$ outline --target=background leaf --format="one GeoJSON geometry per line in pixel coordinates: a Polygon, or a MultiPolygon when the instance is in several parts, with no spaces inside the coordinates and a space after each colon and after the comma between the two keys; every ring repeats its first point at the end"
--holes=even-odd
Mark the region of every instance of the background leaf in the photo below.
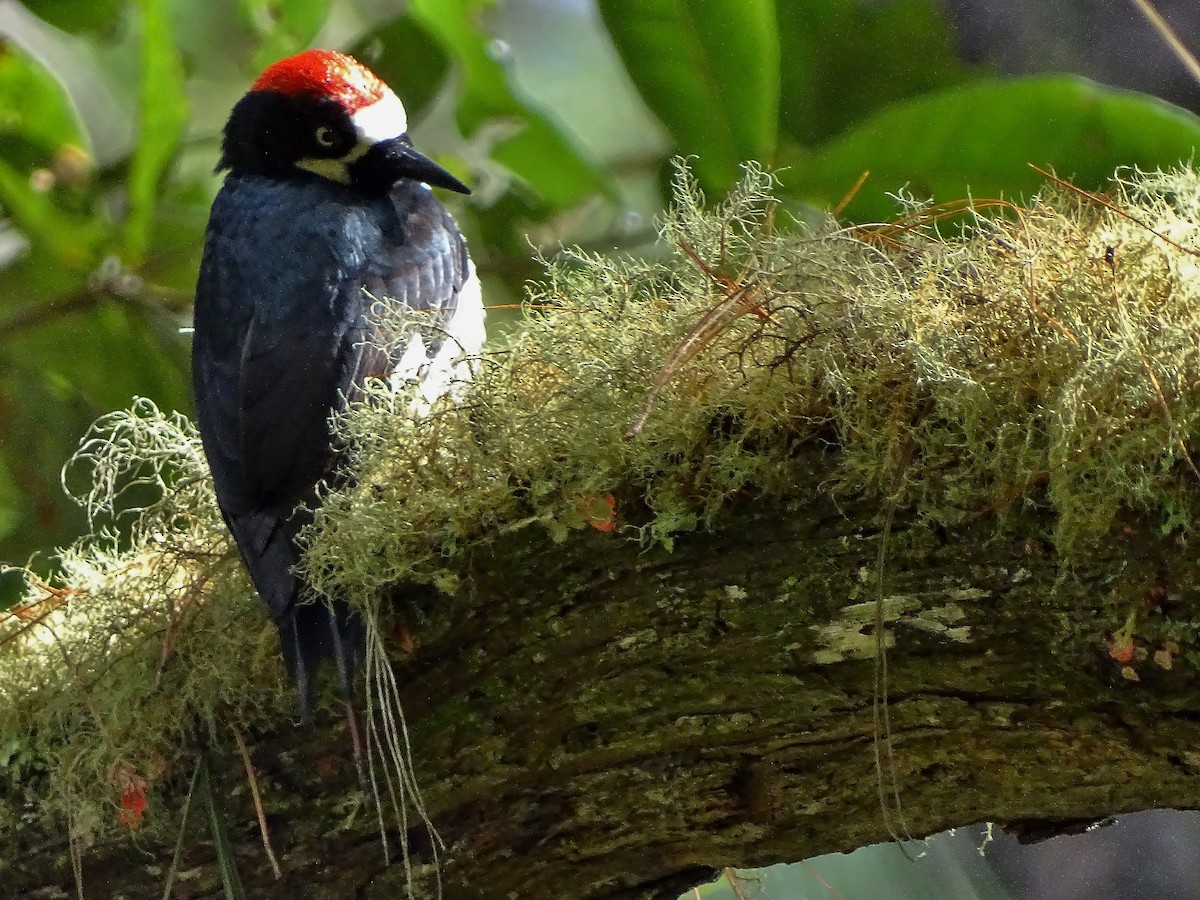
{"type": "Polygon", "coordinates": [[[777,21],[781,49],[780,130],[789,140],[807,146],[825,140],[859,119],[893,101],[948,86],[966,79],[972,70],[957,59],[953,40],[937,0],[809,0],[778,4],[777,21]]]}
{"type": "Polygon", "coordinates": [[[739,163],[748,160],[771,162],[775,147],[778,114],[780,58],[773,0],[602,0],[597,7],[628,72],[642,96],[675,139],[677,153],[696,156],[694,166],[703,186],[724,191],[740,176],[739,163]]]}
{"type": "Polygon", "coordinates": [[[613,183],[577,148],[572,145],[542,113],[515,93],[502,61],[504,45],[494,42],[482,29],[478,20],[488,0],[412,0],[409,14],[457,61],[462,82],[456,118],[460,126],[468,135],[492,121],[500,126],[507,122],[516,132],[498,141],[490,155],[525,181],[550,208],[563,209],[595,194],[612,195],[613,183]]]}
{"type": "Polygon", "coordinates": [[[159,182],[184,133],[188,117],[188,105],[184,91],[182,65],[167,16],[166,0],[141,0],[141,59],[138,139],[129,176],[129,210],[125,226],[125,255],[127,263],[140,261],[146,250],[157,198],[159,182]]]}
{"type": "Polygon", "coordinates": [[[70,33],[91,32],[105,32],[114,29],[126,4],[120,0],[24,0],[23,5],[38,17],[57,28],[70,33]]]}
{"type": "Polygon", "coordinates": [[[1200,140],[1200,118],[1145,95],[1106,88],[1081,78],[1062,76],[976,82],[892,105],[817,149],[810,157],[797,159],[781,176],[788,192],[818,205],[832,205],[849,190],[864,170],[872,173],[844,213],[855,221],[879,221],[897,214],[896,203],[884,194],[906,186],[915,197],[948,200],[969,196],[1018,198],[1036,190],[1045,181],[1028,164],[1048,168],[1086,188],[1104,188],[1117,166],[1170,167],[1191,159],[1200,140]]]}
{"type": "Polygon", "coordinates": [[[65,143],[82,146],[85,142],[73,110],[61,87],[52,75],[17,48],[10,46],[0,52],[0,157],[16,168],[23,169],[50,165],[53,156],[65,143]]]}
{"type": "Polygon", "coordinates": [[[351,54],[366,64],[399,94],[409,114],[410,120],[431,101],[444,83],[450,68],[450,59],[443,47],[410,17],[406,15],[396,17],[364,35],[350,50],[351,54]]]}
{"type": "Polygon", "coordinates": [[[292,55],[310,47],[328,16],[330,0],[240,0],[241,7],[248,23],[259,35],[262,42],[252,61],[252,67],[255,72],[280,59],[292,55]]]}

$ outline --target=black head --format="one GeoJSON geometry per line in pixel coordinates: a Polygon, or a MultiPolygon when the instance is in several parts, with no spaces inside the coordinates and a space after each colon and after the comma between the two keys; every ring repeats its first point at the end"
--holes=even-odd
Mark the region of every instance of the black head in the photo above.
{"type": "Polygon", "coordinates": [[[370,193],[387,191],[403,178],[469,194],[464,184],[411,147],[407,132],[407,119],[402,103],[386,85],[353,58],[333,51],[313,50],[285,59],[269,67],[235,106],[226,125],[219,168],[277,178],[290,178],[306,171],[370,193]]]}

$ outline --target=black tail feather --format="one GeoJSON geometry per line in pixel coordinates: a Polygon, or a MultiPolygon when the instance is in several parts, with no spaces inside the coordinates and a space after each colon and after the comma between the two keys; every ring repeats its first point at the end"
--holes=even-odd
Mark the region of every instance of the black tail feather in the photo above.
{"type": "Polygon", "coordinates": [[[286,520],[265,512],[226,518],[245,561],[253,583],[269,610],[278,628],[283,656],[296,686],[300,713],[304,722],[310,722],[320,664],[328,658],[336,669],[339,691],[345,699],[352,697],[354,679],[365,652],[365,625],[362,619],[344,600],[309,598],[307,585],[293,572],[300,556],[295,537],[303,523],[296,514],[286,520]]]}
{"type": "Polygon", "coordinates": [[[297,689],[300,713],[306,723],[310,721],[315,695],[318,669],[325,659],[333,662],[337,676],[339,693],[347,700],[353,696],[353,683],[364,653],[365,627],[361,617],[344,601],[319,601],[298,604],[278,623],[281,645],[286,663],[297,689]]]}

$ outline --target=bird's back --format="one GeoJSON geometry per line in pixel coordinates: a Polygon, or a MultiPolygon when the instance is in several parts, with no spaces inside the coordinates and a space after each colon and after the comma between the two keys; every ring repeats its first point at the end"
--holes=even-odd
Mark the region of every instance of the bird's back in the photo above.
{"type": "Polygon", "coordinates": [[[389,193],[369,198],[312,174],[286,179],[231,173],[215,200],[206,239],[196,297],[193,372],[197,419],[220,505],[256,586],[280,629],[285,655],[306,701],[311,699],[313,672],[322,657],[334,658],[345,691],[354,672],[360,625],[344,604],[300,606],[305,588],[292,572],[298,558],[296,535],[306,522],[319,483],[338,477],[329,417],[355,398],[366,378],[387,376],[402,362],[417,379],[454,369],[462,377],[463,357],[476,353],[482,340],[482,306],[462,237],[447,212],[425,186],[404,181],[389,193]],[[405,336],[423,359],[413,368],[413,354],[380,332],[371,310],[384,297],[428,313],[428,327],[405,336]]]}

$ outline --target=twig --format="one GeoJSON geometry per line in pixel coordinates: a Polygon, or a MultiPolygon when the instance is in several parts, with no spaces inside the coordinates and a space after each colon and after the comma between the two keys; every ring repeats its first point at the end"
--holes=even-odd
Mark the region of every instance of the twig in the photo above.
{"type": "Polygon", "coordinates": [[[846,900],[845,895],[837,889],[820,875],[809,863],[801,861],[800,865],[803,870],[840,900],[846,900]]]}
{"type": "Polygon", "coordinates": [[[78,900],[85,900],[82,864],[82,849],[79,835],[76,830],[76,824],[72,808],[68,803],[68,843],[71,866],[78,900]]]}
{"type": "Polygon", "coordinates": [[[283,875],[272,848],[267,824],[253,767],[244,739],[236,724],[230,721],[228,725],[234,737],[245,768],[257,817],[264,848],[276,880],[282,879],[283,875]]]}
{"type": "Polygon", "coordinates": [[[1186,247],[1160,232],[1130,213],[1120,208],[1103,196],[1080,187],[1045,170],[1032,163],[1028,163],[1030,167],[1039,174],[1066,189],[1079,194],[1144,229],[1178,250],[1189,255],[1200,257],[1200,251],[1186,247]]]}
{"type": "Polygon", "coordinates": [[[778,324],[778,320],[761,303],[763,277],[748,266],[737,279],[715,273],[686,241],[681,239],[679,243],[681,248],[711,280],[725,288],[725,296],[710,309],[673,349],[657,375],[639,415],[623,437],[630,441],[640,433],[649,417],[658,396],[680,371],[689,362],[731,326],[741,316],[752,313],[773,324],[778,324]]]}
{"type": "Polygon", "coordinates": [[[26,308],[15,313],[0,323],[0,333],[4,340],[9,340],[23,331],[28,330],[63,315],[88,308],[107,298],[107,294],[84,291],[64,298],[26,308]]]}
{"type": "Polygon", "coordinates": [[[1148,0],[1134,0],[1134,4],[1143,14],[1174,54],[1184,65],[1195,80],[1200,83],[1200,62],[1179,37],[1169,24],[1148,0]]]}
{"type": "Polygon", "coordinates": [[[69,314],[89,309],[105,301],[111,301],[141,310],[160,309],[182,313],[190,306],[191,296],[162,286],[148,284],[125,273],[110,275],[102,273],[76,293],[45,303],[36,304],[16,312],[0,323],[0,342],[9,341],[22,333],[69,314]]]}
{"type": "Polygon", "coordinates": [[[904,817],[893,749],[889,699],[889,677],[884,612],[886,561],[888,547],[904,479],[914,451],[914,441],[908,440],[899,450],[892,494],[887,500],[877,557],[877,594],[875,612],[875,640],[874,685],[872,701],[873,745],[878,797],[882,816],[889,833],[899,846],[905,857],[911,859],[903,841],[913,839],[904,817]],[[886,795],[889,781],[894,802],[894,808],[889,802],[886,795]],[[893,810],[903,838],[898,833],[892,819],[893,810]],[[884,751],[886,752],[886,780],[885,778],[884,751]]]}
{"type": "Polygon", "coordinates": [[[869,170],[864,170],[850,189],[835,206],[831,211],[830,215],[835,219],[839,216],[845,208],[857,194],[860,190],[870,174],[869,170]]]}
{"type": "Polygon", "coordinates": [[[749,896],[743,888],[740,881],[732,867],[726,867],[723,871],[724,875],[728,882],[733,893],[734,893],[736,900],[749,900],[749,896]]]}

